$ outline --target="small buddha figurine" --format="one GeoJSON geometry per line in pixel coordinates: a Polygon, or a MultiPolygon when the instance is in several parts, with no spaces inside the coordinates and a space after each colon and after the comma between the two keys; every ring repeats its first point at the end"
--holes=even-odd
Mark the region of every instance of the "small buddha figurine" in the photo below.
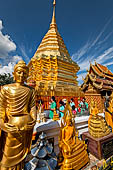
{"type": "Polygon", "coordinates": [[[88,122],[88,127],[90,123],[90,121],[93,115],[96,116],[99,112],[97,106],[96,108],[96,103],[92,100],[91,99],[90,110],[90,116],[88,122]]]}
{"type": "Polygon", "coordinates": [[[28,72],[28,67],[27,67],[25,62],[24,61],[20,61],[15,65],[13,74],[14,76],[15,83],[3,86],[0,92],[0,127],[2,131],[0,140],[0,144],[1,148],[0,147],[1,152],[0,157],[0,170],[20,170],[24,169],[24,161],[26,156],[30,150],[32,138],[33,129],[36,122],[36,113],[35,100],[35,96],[34,89],[30,87],[23,83],[27,80],[28,72]]]}
{"type": "Polygon", "coordinates": [[[86,150],[86,146],[83,141],[79,140],[77,135],[76,134],[74,122],[72,120],[72,116],[69,114],[67,114],[66,119],[66,125],[63,125],[63,128],[61,128],[60,139],[59,144],[60,150],[62,153],[63,158],[64,158],[62,163],[60,163],[61,165],[61,170],[77,170],[81,168],[89,162],[88,154],[87,154],[86,150]]]}
{"type": "Polygon", "coordinates": [[[37,121],[38,123],[42,122],[46,122],[45,113],[44,112],[42,100],[40,100],[39,103],[37,115],[37,121]]]}
{"type": "Polygon", "coordinates": [[[56,111],[56,109],[54,109],[53,121],[54,120],[55,121],[59,120],[59,116],[56,111]]]}
{"type": "Polygon", "coordinates": [[[110,129],[108,127],[104,118],[102,118],[104,117],[97,114],[99,113],[96,102],[92,101],[91,103],[90,112],[90,116],[88,122],[89,132],[91,135],[92,136],[96,138],[98,138],[108,135],[110,133],[110,129]]]}
{"type": "Polygon", "coordinates": [[[93,101],[92,100],[90,111],[92,116],[93,115],[97,115],[99,112],[98,108],[97,107],[97,103],[93,101]]]}

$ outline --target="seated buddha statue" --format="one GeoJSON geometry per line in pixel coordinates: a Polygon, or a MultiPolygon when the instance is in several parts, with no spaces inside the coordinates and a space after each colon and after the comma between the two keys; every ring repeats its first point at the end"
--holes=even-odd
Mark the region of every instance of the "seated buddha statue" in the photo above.
{"type": "Polygon", "coordinates": [[[67,114],[65,121],[66,120],[65,124],[66,123],[61,129],[59,145],[61,154],[62,152],[63,159],[62,163],[58,164],[61,165],[61,170],[77,170],[86,165],[89,160],[88,155],[86,151],[86,145],[83,141],[79,140],[77,134],[75,130],[75,126],[73,120],[72,121],[72,116],[67,114]]]}
{"type": "Polygon", "coordinates": [[[96,116],[99,112],[97,107],[95,107],[95,103],[92,99],[91,101],[90,108],[90,115],[88,121],[88,127],[90,123],[90,121],[93,115],[95,115],[96,116]]]}
{"type": "Polygon", "coordinates": [[[105,120],[103,116],[98,115],[99,112],[97,106],[96,102],[92,101],[91,103],[90,110],[90,116],[88,122],[88,126],[89,132],[91,135],[92,136],[95,138],[99,138],[107,135],[110,133],[110,129],[109,129],[105,120]]]}
{"type": "Polygon", "coordinates": [[[0,92],[0,127],[1,131],[0,144],[0,170],[23,170],[24,168],[24,161],[27,155],[30,151],[31,146],[33,129],[36,122],[36,115],[35,98],[34,89],[26,85],[24,82],[27,81],[28,72],[28,68],[25,63],[24,61],[20,61],[15,65],[13,74],[14,76],[15,83],[3,86],[0,92]]]}

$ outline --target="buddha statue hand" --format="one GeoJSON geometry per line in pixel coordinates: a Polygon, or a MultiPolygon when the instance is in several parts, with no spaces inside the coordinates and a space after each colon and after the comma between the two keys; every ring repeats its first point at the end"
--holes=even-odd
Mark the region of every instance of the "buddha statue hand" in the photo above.
{"type": "Polygon", "coordinates": [[[16,126],[8,123],[3,123],[2,119],[1,121],[0,119],[0,128],[4,131],[8,133],[17,133],[18,129],[16,126]]]}

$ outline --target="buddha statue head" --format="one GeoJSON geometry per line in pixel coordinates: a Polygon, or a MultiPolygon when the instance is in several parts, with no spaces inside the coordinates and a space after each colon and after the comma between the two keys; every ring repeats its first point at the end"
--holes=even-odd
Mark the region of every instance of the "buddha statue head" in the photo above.
{"type": "Polygon", "coordinates": [[[14,79],[16,82],[17,83],[23,84],[27,79],[29,70],[26,64],[22,59],[21,61],[20,61],[15,65],[13,74],[14,78],[14,79]]]}

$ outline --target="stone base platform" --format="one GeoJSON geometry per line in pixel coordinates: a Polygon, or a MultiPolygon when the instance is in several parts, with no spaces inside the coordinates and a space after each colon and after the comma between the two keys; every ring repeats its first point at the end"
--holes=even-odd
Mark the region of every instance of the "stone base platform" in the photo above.
{"type": "Polygon", "coordinates": [[[92,154],[97,158],[100,160],[103,158],[105,159],[109,158],[112,154],[113,156],[113,133],[111,133],[108,135],[104,137],[100,138],[95,138],[90,135],[89,132],[84,132],[82,135],[82,139],[84,140],[88,139],[88,151],[92,154]]]}

